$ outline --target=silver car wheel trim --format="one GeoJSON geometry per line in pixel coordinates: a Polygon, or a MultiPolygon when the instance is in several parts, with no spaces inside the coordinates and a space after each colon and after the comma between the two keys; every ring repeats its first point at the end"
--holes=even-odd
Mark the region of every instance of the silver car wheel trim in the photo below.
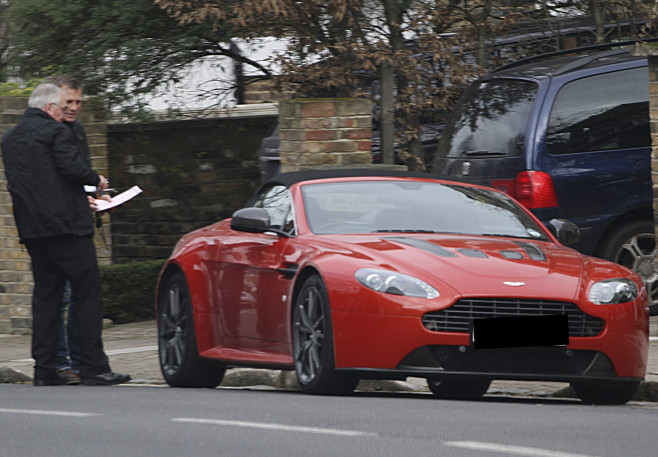
{"type": "Polygon", "coordinates": [[[631,269],[641,276],[644,282],[646,287],[650,305],[658,304],[658,248],[655,242],[655,237],[651,234],[639,234],[634,236],[622,245],[614,261],[623,265],[631,269]],[[643,249],[639,242],[646,241],[652,247],[643,249]],[[625,255],[630,257],[630,259],[624,259],[625,255]]]}
{"type": "Polygon", "coordinates": [[[164,309],[160,316],[160,356],[162,365],[168,374],[174,374],[179,368],[184,359],[185,337],[185,328],[187,317],[184,309],[183,296],[184,293],[177,284],[168,291],[166,304],[164,309]]]}
{"type": "Polygon", "coordinates": [[[299,347],[296,356],[296,362],[299,368],[300,381],[307,383],[311,382],[316,376],[321,363],[320,360],[321,351],[324,338],[324,316],[318,292],[315,288],[310,288],[306,290],[306,296],[300,304],[298,310],[298,318],[295,324],[298,340],[299,347]]]}

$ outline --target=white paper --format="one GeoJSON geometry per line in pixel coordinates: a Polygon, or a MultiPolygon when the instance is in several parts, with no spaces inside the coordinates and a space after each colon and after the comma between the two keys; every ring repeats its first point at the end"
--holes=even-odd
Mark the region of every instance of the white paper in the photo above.
{"type": "Polygon", "coordinates": [[[104,200],[96,199],[95,203],[97,207],[96,211],[98,212],[107,210],[113,208],[122,204],[128,201],[136,196],[142,192],[142,191],[138,186],[134,186],[129,189],[113,197],[111,202],[106,201],[104,200]]]}

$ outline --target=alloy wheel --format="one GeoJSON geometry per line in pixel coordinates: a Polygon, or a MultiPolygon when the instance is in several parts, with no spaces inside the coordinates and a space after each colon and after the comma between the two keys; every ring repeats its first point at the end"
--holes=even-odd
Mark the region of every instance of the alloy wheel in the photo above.
{"type": "Polygon", "coordinates": [[[159,348],[160,360],[163,371],[171,375],[176,373],[179,369],[184,360],[185,353],[186,337],[187,313],[186,292],[180,284],[174,282],[166,292],[166,297],[159,318],[159,348]]]}

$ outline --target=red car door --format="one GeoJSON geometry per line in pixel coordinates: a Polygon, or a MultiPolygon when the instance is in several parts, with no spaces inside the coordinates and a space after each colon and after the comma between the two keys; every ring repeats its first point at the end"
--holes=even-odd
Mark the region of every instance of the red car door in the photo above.
{"type": "Polygon", "coordinates": [[[216,298],[218,318],[225,333],[241,347],[258,348],[268,351],[273,341],[289,341],[289,321],[287,309],[290,293],[291,281],[285,278],[278,270],[283,264],[284,255],[292,240],[272,234],[259,234],[239,232],[234,232],[224,239],[223,246],[219,253],[217,268],[216,298]]]}

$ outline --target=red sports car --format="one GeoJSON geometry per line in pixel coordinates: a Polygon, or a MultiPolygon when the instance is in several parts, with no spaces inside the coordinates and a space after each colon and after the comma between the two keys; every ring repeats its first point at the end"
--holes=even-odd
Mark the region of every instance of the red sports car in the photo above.
{"type": "Polygon", "coordinates": [[[623,403],[631,399],[644,376],[647,362],[649,323],[647,294],[641,278],[631,270],[610,262],[582,255],[560,243],[573,242],[579,231],[570,221],[552,220],[547,229],[533,215],[504,193],[484,187],[434,179],[431,175],[379,170],[315,170],[277,175],[261,187],[246,206],[227,219],[189,233],[179,241],[161,273],[157,291],[160,363],[165,380],[172,386],[214,387],[220,384],[227,367],[240,366],[294,370],[304,393],[337,394],[352,392],[360,379],[426,378],[431,392],[441,398],[477,398],[486,393],[492,379],[536,380],[570,382],[583,402],[623,403]]]}

